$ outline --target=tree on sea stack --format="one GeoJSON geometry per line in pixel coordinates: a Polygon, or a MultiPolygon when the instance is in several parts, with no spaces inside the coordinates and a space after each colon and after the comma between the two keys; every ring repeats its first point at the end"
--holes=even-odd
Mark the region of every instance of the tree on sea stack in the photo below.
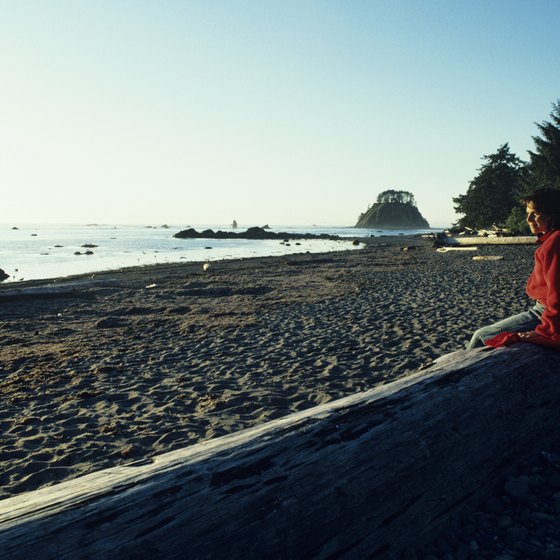
{"type": "Polygon", "coordinates": [[[401,190],[385,190],[378,195],[377,200],[366,212],[360,215],[355,227],[360,228],[421,229],[430,228],[429,224],[421,214],[417,208],[415,198],[413,194],[407,191],[401,190]]]}

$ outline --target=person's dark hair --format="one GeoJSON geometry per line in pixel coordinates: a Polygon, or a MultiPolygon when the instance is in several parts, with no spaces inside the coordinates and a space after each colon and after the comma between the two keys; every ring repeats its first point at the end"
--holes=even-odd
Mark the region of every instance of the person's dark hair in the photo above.
{"type": "Polygon", "coordinates": [[[560,190],[552,188],[542,188],[522,198],[521,203],[525,206],[531,203],[535,210],[551,218],[552,222],[552,226],[556,228],[560,227],[560,190]]]}

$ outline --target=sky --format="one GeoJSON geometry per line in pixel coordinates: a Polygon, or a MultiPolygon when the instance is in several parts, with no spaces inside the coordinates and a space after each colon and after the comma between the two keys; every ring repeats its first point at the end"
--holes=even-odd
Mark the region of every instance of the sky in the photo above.
{"type": "Polygon", "coordinates": [[[419,210],[434,228],[456,221],[452,198],[465,192],[483,162],[481,158],[508,142],[513,153],[526,161],[539,123],[549,119],[553,103],[560,99],[560,0],[241,0],[0,0],[0,223],[207,224],[292,225],[351,226],[384,189],[402,189],[414,193],[419,210]]]}

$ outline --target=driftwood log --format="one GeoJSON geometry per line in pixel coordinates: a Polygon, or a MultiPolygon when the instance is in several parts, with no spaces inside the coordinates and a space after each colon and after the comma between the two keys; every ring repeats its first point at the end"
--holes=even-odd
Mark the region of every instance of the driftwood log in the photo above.
{"type": "Polygon", "coordinates": [[[534,245],[536,240],[536,236],[503,236],[505,237],[491,236],[486,237],[484,236],[466,236],[464,237],[450,237],[446,238],[446,244],[450,246],[465,246],[488,245],[534,245]]]}
{"type": "Polygon", "coordinates": [[[439,359],[431,367],[401,380],[243,431],[165,454],[143,464],[115,467],[0,502],[0,550],[6,559],[140,558],[242,559],[357,558],[387,559],[398,557],[403,549],[430,541],[489,495],[505,466],[524,454],[544,449],[555,440],[560,419],[560,354],[528,344],[497,350],[459,351],[439,359]]]}

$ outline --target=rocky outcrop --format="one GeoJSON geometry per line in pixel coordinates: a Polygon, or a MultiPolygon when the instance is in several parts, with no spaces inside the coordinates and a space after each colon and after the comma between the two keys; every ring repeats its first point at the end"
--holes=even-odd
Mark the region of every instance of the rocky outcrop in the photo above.
{"type": "Polygon", "coordinates": [[[264,228],[258,227],[252,227],[243,232],[224,231],[220,230],[216,231],[209,229],[199,232],[193,228],[178,232],[172,237],[184,239],[194,238],[207,239],[252,239],[263,240],[278,239],[282,240],[291,239],[311,239],[334,240],[338,240],[343,239],[338,236],[326,234],[297,233],[277,232],[268,231],[264,228]]]}
{"type": "Polygon", "coordinates": [[[374,203],[365,213],[361,214],[355,226],[358,228],[383,228],[406,229],[422,229],[430,227],[428,222],[421,214],[415,205],[406,203],[390,202],[374,203]]]}
{"type": "Polygon", "coordinates": [[[0,282],[9,278],[9,275],[2,269],[0,269],[0,282]]]}

